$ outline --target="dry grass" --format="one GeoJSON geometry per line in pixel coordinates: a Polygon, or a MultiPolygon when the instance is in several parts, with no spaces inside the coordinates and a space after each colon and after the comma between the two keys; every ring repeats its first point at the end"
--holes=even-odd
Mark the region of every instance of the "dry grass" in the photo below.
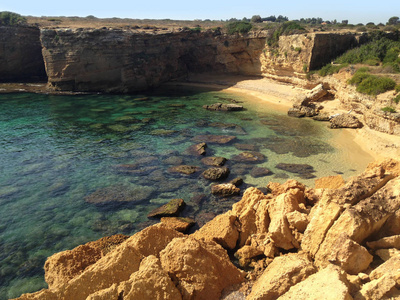
{"type": "Polygon", "coordinates": [[[100,28],[104,27],[121,28],[130,28],[148,30],[175,30],[186,27],[191,28],[200,27],[204,29],[208,29],[220,27],[224,27],[227,22],[219,21],[202,21],[198,20],[190,21],[168,20],[170,19],[162,20],[138,19],[104,18],[104,19],[92,17],[35,17],[29,16],[27,17],[28,24],[36,24],[43,28],[61,28],[65,27],[74,28],[100,28]]]}

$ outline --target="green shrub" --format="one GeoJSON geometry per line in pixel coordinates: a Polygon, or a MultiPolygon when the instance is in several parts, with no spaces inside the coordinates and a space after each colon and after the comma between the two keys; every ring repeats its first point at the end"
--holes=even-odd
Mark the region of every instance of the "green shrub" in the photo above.
{"type": "Polygon", "coordinates": [[[190,28],[190,31],[195,32],[201,32],[202,28],[201,30],[201,27],[197,26],[198,27],[190,28]]]}
{"type": "Polygon", "coordinates": [[[396,113],[396,111],[393,107],[387,106],[380,109],[385,112],[396,113]]]}
{"type": "Polygon", "coordinates": [[[304,29],[298,22],[293,21],[289,21],[281,24],[272,28],[271,27],[271,32],[269,32],[267,39],[267,44],[271,47],[278,47],[279,37],[283,35],[288,35],[301,33],[305,31],[305,27],[304,29]]]}
{"type": "Polygon", "coordinates": [[[394,89],[396,84],[395,81],[390,78],[386,77],[381,77],[365,74],[367,73],[359,73],[362,74],[368,75],[358,84],[357,89],[358,92],[370,95],[377,95],[381,93],[394,89]]]}
{"type": "Polygon", "coordinates": [[[400,102],[400,95],[398,95],[392,100],[397,104],[400,102]]]}
{"type": "Polygon", "coordinates": [[[396,85],[395,89],[396,93],[399,93],[400,91],[400,84],[399,84],[397,85],[396,85]]]}
{"type": "Polygon", "coordinates": [[[332,65],[334,64],[327,64],[318,71],[318,73],[319,75],[325,77],[323,76],[331,75],[335,73],[338,73],[340,70],[341,69],[348,66],[348,64],[332,65]]]}
{"type": "Polygon", "coordinates": [[[242,33],[240,34],[248,33],[252,28],[252,24],[248,22],[244,21],[237,21],[235,22],[231,22],[226,25],[226,27],[228,34],[229,34],[242,33]]]}
{"type": "Polygon", "coordinates": [[[2,11],[1,13],[0,11],[0,25],[7,25],[12,26],[24,24],[27,22],[26,18],[25,18],[20,15],[16,13],[6,11],[2,11]]]}
{"type": "Polygon", "coordinates": [[[353,76],[348,82],[349,84],[358,85],[364,80],[367,78],[369,78],[371,75],[365,72],[356,72],[353,76]]]}
{"type": "Polygon", "coordinates": [[[376,33],[371,33],[371,42],[363,45],[357,48],[352,49],[348,51],[341,56],[336,59],[336,63],[346,63],[353,64],[362,63],[367,64],[372,66],[377,65],[382,62],[385,63],[394,62],[400,65],[400,59],[398,55],[400,54],[400,41],[391,40],[383,36],[382,32],[378,32],[376,33]]]}

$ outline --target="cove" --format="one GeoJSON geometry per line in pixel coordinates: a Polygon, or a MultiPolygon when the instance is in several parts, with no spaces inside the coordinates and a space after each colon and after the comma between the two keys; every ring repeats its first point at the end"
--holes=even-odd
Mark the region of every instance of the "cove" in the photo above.
{"type": "Polygon", "coordinates": [[[47,257],[55,253],[104,236],[119,233],[130,235],[157,221],[147,219],[147,212],[174,198],[183,198],[187,204],[184,215],[194,218],[199,227],[217,214],[227,211],[240,197],[220,198],[210,194],[212,182],[201,177],[201,171],[191,175],[170,172],[171,167],[184,164],[197,166],[203,171],[209,168],[201,162],[201,157],[192,154],[186,149],[199,142],[199,136],[222,135],[234,136],[235,140],[226,144],[208,143],[207,156],[221,156],[229,159],[226,165],[232,171],[225,182],[240,176],[246,183],[241,188],[242,192],[249,186],[265,187],[269,181],[285,182],[290,177],[312,186],[312,176],[320,177],[339,174],[346,178],[366,168],[364,164],[345,159],[348,154],[332,142],[341,132],[327,129],[326,124],[304,119],[294,119],[266,104],[256,103],[241,95],[197,88],[167,87],[141,95],[83,95],[63,96],[21,93],[0,95],[0,275],[2,279],[0,289],[1,300],[46,287],[43,277],[43,265],[47,257]],[[247,110],[235,112],[207,111],[202,107],[216,102],[229,103],[240,102],[247,110]],[[281,163],[308,164],[314,168],[314,172],[299,174],[286,171],[275,167],[281,163]],[[264,159],[257,163],[240,160],[240,152],[252,151],[264,154],[264,159]],[[251,175],[256,167],[263,167],[272,171],[268,176],[255,177],[251,175]],[[130,201],[114,201],[122,197],[130,201]]]}

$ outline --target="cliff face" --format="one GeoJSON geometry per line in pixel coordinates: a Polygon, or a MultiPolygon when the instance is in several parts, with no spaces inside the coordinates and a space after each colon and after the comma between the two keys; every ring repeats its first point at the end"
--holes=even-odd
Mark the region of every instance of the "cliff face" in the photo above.
{"type": "Polygon", "coordinates": [[[45,29],[41,31],[41,40],[43,47],[43,54],[49,83],[54,87],[64,90],[116,92],[129,92],[147,89],[166,81],[182,77],[189,72],[214,72],[255,75],[260,73],[260,63],[258,59],[264,45],[265,37],[254,35],[244,37],[226,36],[214,31],[200,32],[185,31],[177,33],[151,34],[139,33],[128,30],[108,29],[45,29]]]}
{"type": "Polygon", "coordinates": [[[307,33],[279,37],[279,48],[270,48],[267,44],[260,58],[262,65],[262,72],[263,76],[284,81],[296,83],[298,78],[305,78],[306,72],[312,70],[318,69],[330,62],[339,55],[363,42],[367,39],[352,33],[338,34],[340,33],[307,33]]]}
{"type": "Polygon", "coordinates": [[[20,81],[45,79],[46,77],[39,36],[40,36],[40,30],[35,27],[0,26],[0,81],[20,81]]]}

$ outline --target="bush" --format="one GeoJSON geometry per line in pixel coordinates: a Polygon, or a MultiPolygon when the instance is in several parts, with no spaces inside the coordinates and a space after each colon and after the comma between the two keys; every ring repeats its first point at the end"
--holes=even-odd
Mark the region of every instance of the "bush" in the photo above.
{"type": "Polygon", "coordinates": [[[298,22],[293,21],[289,21],[272,28],[272,29],[267,38],[267,44],[271,47],[278,47],[279,37],[283,35],[289,35],[301,33],[305,31],[305,27],[304,29],[298,22]]]}
{"type": "Polygon", "coordinates": [[[396,93],[399,93],[400,91],[400,84],[399,84],[397,85],[396,85],[395,89],[396,93]]]}
{"type": "Polygon", "coordinates": [[[372,35],[372,41],[357,48],[352,49],[348,51],[338,58],[336,60],[337,63],[348,63],[352,64],[363,63],[371,65],[376,65],[382,62],[386,63],[389,62],[393,62],[400,63],[400,60],[398,56],[400,52],[400,41],[391,40],[385,37],[382,37],[382,33],[379,32],[372,35]]]}
{"type": "Polygon", "coordinates": [[[237,22],[232,22],[228,23],[226,27],[229,35],[230,34],[240,33],[242,34],[247,33],[252,29],[252,25],[248,22],[242,21],[235,21],[237,22]]]}
{"type": "Polygon", "coordinates": [[[396,111],[393,107],[387,106],[380,109],[385,112],[396,113],[396,111]]]}
{"type": "Polygon", "coordinates": [[[0,12],[0,25],[7,25],[12,26],[25,24],[27,22],[26,18],[25,18],[20,15],[16,13],[4,11],[2,12],[0,12]]]}
{"type": "Polygon", "coordinates": [[[400,95],[398,95],[392,100],[397,104],[400,102],[400,95]]]}
{"type": "Polygon", "coordinates": [[[318,71],[318,73],[319,75],[325,77],[323,76],[331,75],[335,73],[338,73],[340,70],[341,69],[348,66],[348,64],[332,65],[334,64],[327,64],[318,71]]]}
{"type": "Polygon", "coordinates": [[[359,73],[354,75],[350,82],[357,85],[357,91],[361,93],[375,96],[381,93],[394,89],[396,85],[395,81],[390,78],[386,77],[381,77],[375,76],[365,73],[359,73]]]}

